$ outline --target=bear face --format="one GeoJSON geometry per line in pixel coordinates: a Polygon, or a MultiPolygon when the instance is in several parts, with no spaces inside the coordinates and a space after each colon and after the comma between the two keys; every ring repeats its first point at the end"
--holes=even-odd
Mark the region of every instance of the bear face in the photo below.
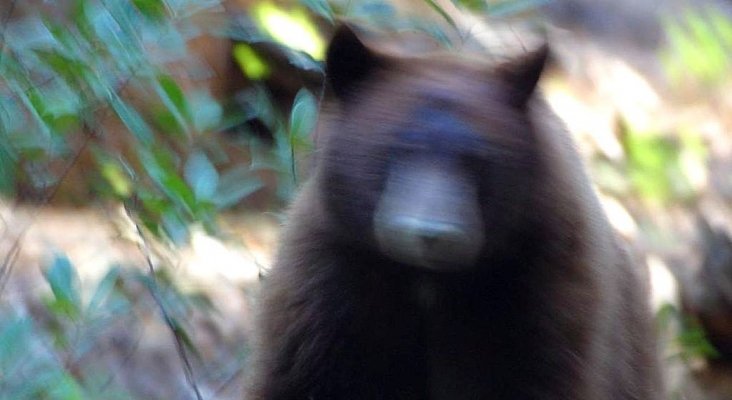
{"type": "Polygon", "coordinates": [[[535,87],[547,57],[545,46],[519,60],[490,69],[478,63],[455,62],[449,59],[401,59],[371,50],[351,32],[338,33],[330,47],[328,71],[332,89],[339,102],[319,140],[318,170],[322,175],[322,192],[331,222],[341,233],[345,242],[378,252],[398,262],[439,270],[458,270],[469,269],[489,259],[509,255],[518,234],[523,240],[529,223],[526,217],[534,213],[536,188],[539,183],[542,160],[537,151],[536,134],[526,113],[526,104],[535,87]]]}

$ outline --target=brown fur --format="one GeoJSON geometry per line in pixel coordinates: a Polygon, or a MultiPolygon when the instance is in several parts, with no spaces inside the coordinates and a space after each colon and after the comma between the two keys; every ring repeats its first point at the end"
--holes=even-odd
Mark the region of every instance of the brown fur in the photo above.
{"type": "Polygon", "coordinates": [[[320,133],[315,171],[293,206],[274,270],[264,279],[248,400],[320,399],[426,399],[661,400],[651,320],[639,273],[621,250],[585,175],[578,156],[567,134],[538,96],[513,106],[512,101],[533,91],[533,83],[510,82],[514,71],[527,63],[523,60],[494,69],[456,58],[432,57],[404,60],[392,56],[357,78],[360,82],[338,94],[340,104],[327,111],[320,133]],[[443,273],[400,264],[380,254],[374,242],[371,218],[382,189],[393,149],[402,147],[394,133],[405,127],[419,126],[420,121],[410,120],[416,106],[453,110],[468,125],[479,128],[483,142],[468,163],[476,173],[486,229],[486,248],[477,266],[469,271],[443,273]]]}

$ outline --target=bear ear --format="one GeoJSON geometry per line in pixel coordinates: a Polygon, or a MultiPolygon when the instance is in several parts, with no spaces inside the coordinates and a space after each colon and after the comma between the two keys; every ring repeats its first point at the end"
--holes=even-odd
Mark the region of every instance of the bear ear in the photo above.
{"type": "Polygon", "coordinates": [[[548,44],[544,43],[537,49],[501,65],[497,68],[496,72],[500,80],[506,84],[508,88],[508,102],[515,107],[521,108],[525,106],[536,89],[539,80],[550,56],[550,50],[548,44]]]}
{"type": "Polygon", "coordinates": [[[326,56],[326,75],[331,88],[337,97],[343,99],[353,92],[354,88],[365,79],[378,67],[383,64],[384,60],[365,45],[350,26],[342,23],[337,29],[329,45],[326,56]]]}

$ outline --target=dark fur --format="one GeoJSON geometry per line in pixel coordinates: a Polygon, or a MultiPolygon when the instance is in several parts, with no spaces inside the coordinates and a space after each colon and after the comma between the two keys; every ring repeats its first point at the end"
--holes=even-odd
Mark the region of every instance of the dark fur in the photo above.
{"type": "MultiPolygon", "coordinates": [[[[534,55],[493,69],[474,62],[437,56],[405,60],[395,57],[364,55],[376,60],[357,69],[358,76],[331,77],[339,103],[328,111],[321,126],[315,172],[294,204],[275,266],[263,283],[248,400],[343,399],[657,400],[661,398],[651,320],[640,274],[621,251],[586,177],[571,140],[540,99],[533,94],[534,81],[542,71],[521,70],[538,65],[534,55]],[[411,150],[395,133],[421,127],[414,110],[448,110],[482,133],[479,145],[471,145],[466,163],[477,178],[486,234],[486,248],[479,264],[469,271],[444,273],[399,264],[380,254],[374,242],[372,219],[392,157],[411,150]]],[[[342,70],[337,60],[329,60],[329,70],[342,70]]],[[[330,57],[351,51],[336,49],[330,57]]]]}

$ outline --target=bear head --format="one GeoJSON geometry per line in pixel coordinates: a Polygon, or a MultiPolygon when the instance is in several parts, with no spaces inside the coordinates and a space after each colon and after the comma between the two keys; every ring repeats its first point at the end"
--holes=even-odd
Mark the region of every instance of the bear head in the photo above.
{"type": "Polygon", "coordinates": [[[329,223],[343,242],[408,265],[443,271],[470,270],[487,261],[515,254],[517,243],[529,237],[540,205],[535,188],[541,184],[542,157],[529,106],[547,59],[547,46],[498,65],[445,53],[413,57],[402,57],[380,51],[368,45],[348,26],[342,26],[335,34],[327,54],[327,77],[334,102],[326,113],[317,141],[316,174],[329,223]]]}

